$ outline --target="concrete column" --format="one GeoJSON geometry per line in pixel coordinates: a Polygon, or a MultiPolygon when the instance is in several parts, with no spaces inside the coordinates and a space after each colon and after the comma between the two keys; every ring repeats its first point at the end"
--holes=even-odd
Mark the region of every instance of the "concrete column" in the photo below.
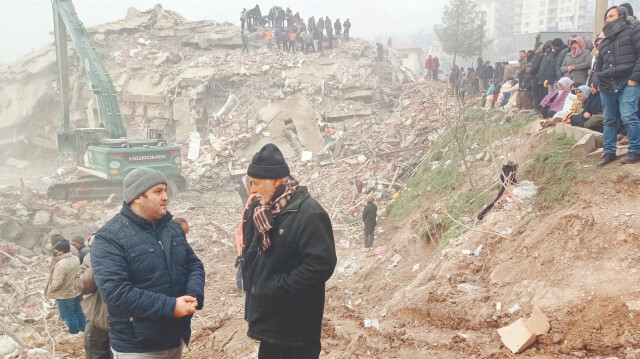
{"type": "Polygon", "coordinates": [[[596,0],[596,6],[594,26],[594,32],[593,41],[601,33],[603,28],[605,24],[604,19],[605,13],[609,6],[609,0],[596,0]]]}

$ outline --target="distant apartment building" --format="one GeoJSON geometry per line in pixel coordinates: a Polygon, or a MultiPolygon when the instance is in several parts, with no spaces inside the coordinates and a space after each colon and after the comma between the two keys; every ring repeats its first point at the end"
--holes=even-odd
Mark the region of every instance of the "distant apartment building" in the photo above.
{"type": "Polygon", "coordinates": [[[533,48],[533,43],[536,35],[541,32],[587,32],[592,31],[594,21],[595,1],[591,0],[472,0],[479,17],[485,21],[485,37],[489,42],[482,54],[484,58],[494,61],[512,60],[517,59],[517,51],[522,48],[528,49],[533,48]],[[531,40],[522,43],[521,39],[527,38],[530,34],[531,40]]]}

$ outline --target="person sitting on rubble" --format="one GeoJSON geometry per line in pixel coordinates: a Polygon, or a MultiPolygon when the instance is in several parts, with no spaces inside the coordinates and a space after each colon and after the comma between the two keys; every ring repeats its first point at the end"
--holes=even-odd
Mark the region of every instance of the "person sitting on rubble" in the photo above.
{"type": "Polygon", "coordinates": [[[495,88],[495,86],[491,80],[490,79],[487,83],[487,88],[482,98],[481,107],[482,107],[486,110],[490,110],[492,107],[492,99],[493,95],[492,95],[495,88]]]}
{"type": "Polygon", "coordinates": [[[590,92],[583,102],[582,107],[582,113],[578,113],[571,116],[570,121],[572,126],[588,128],[595,131],[602,132],[603,128],[602,103],[598,89],[591,84],[590,92]]]}
{"type": "Polygon", "coordinates": [[[76,236],[74,237],[73,237],[70,243],[77,249],[79,258],[80,264],[82,264],[85,257],[89,252],[89,249],[85,244],[84,238],[81,236],[76,236]]]}
{"type": "Polygon", "coordinates": [[[56,301],[60,317],[65,322],[70,334],[76,334],[85,330],[86,318],[81,307],[82,296],[79,291],[75,288],[75,277],[80,268],[80,264],[79,259],[70,252],[70,243],[66,240],[61,240],[55,244],[52,251],[54,256],[53,265],[45,291],[45,296],[56,301]]]}
{"type": "Polygon", "coordinates": [[[552,118],[541,123],[541,126],[544,128],[553,126],[557,123],[563,123],[570,124],[570,117],[576,114],[580,110],[582,103],[584,99],[584,94],[589,92],[587,85],[582,85],[575,89],[575,95],[573,92],[567,95],[563,109],[555,113],[552,118]]]}
{"type": "Polygon", "coordinates": [[[540,103],[542,116],[541,121],[546,120],[552,118],[554,114],[562,109],[566,98],[570,92],[570,87],[573,81],[567,77],[562,77],[557,83],[558,89],[550,93],[542,99],[540,103]]]}
{"type": "Polygon", "coordinates": [[[496,102],[499,103],[499,107],[504,107],[508,102],[510,98],[511,94],[511,87],[512,89],[514,83],[514,79],[513,78],[509,78],[504,81],[504,82],[500,89],[500,94],[499,92],[498,98],[496,102]]]}

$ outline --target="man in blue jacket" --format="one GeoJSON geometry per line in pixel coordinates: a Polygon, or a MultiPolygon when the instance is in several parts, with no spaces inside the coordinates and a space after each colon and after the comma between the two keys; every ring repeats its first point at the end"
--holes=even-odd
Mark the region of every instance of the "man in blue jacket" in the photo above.
{"type": "Polygon", "coordinates": [[[109,310],[110,342],[116,358],[140,358],[144,352],[144,358],[173,359],[181,357],[183,343],[188,345],[191,333],[190,324],[192,314],[203,307],[205,275],[203,265],[187,242],[181,227],[167,210],[167,180],[161,172],[147,168],[136,168],[124,178],[124,201],[121,211],[97,232],[92,247],[91,260],[98,289],[109,310]]]}

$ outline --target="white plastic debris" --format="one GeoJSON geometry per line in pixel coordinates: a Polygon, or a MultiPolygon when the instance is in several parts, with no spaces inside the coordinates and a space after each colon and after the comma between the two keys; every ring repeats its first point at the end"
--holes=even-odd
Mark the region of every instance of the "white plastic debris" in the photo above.
{"type": "Polygon", "coordinates": [[[416,264],[412,267],[412,271],[415,271],[419,269],[420,267],[420,263],[417,264],[416,264]]]}
{"type": "Polygon", "coordinates": [[[379,323],[378,319],[365,319],[364,322],[364,327],[367,328],[372,327],[379,330],[379,323]]]}
{"type": "Polygon", "coordinates": [[[482,250],[483,246],[481,243],[474,252],[474,254],[473,252],[474,257],[478,257],[480,254],[482,250]]]}
{"type": "Polygon", "coordinates": [[[515,305],[508,309],[508,313],[511,314],[512,314],[521,309],[522,308],[518,305],[520,304],[515,304],[515,305]]]}

